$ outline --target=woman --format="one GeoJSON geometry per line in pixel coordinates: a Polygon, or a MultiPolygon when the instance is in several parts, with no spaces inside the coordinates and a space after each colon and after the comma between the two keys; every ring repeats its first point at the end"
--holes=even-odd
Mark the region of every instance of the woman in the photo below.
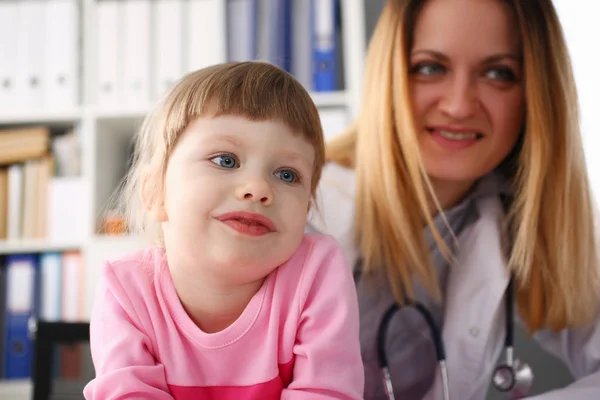
{"type": "MultiPolygon", "coordinates": [[[[366,381],[365,399],[386,399],[377,353],[377,332],[385,312],[394,303],[421,302],[442,334],[445,347],[451,399],[484,399],[497,361],[504,359],[506,313],[504,300],[513,275],[514,279],[514,318],[548,351],[561,357],[578,380],[567,388],[535,397],[543,399],[600,399],[600,330],[597,318],[600,285],[592,203],[579,132],[574,81],[559,21],[550,0],[390,0],[383,11],[368,49],[363,105],[354,127],[329,144],[329,163],[321,180],[319,212],[311,220],[311,229],[335,236],[342,243],[351,262],[356,265],[361,313],[361,342],[366,381]]],[[[401,308],[391,319],[384,345],[396,399],[441,398],[442,385],[430,328],[415,307],[401,308]]]]}

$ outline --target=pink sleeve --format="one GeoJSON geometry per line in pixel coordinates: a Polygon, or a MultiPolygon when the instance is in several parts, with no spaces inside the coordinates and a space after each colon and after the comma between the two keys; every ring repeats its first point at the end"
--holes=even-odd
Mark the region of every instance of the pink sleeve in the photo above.
{"type": "Polygon", "coordinates": [[[97,376],[84,388],[84,395],[87,400],[132,399],[173,399],[167,386],[164,369],[151,352],[151,342],[140,326],[133,304],[128,295],[126,289],[120,283],[107,264],[98,290],[90,323],[90,347],[97,376]]]}
{"type": "Polygon", "coordinates": [[[301,310],[296,344],[294,348],[295,360],[292,383],[282,393],[281,400],[310,399],[363,399],[364,381],[364,373],[360,350],[358,304],[352,273],[336,241],[330,238],[326,238],[315,245],[315,250],[308,261],[320,263],[318,267],[310,269],[314,277],[302,277],[306,299],[301,310]]]}

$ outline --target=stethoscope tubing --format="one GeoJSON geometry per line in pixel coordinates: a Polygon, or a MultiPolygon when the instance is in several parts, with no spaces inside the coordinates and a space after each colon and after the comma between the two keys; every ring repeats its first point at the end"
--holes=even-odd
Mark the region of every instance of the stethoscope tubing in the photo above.
{"type": "MultiPolygon", "coordinates": [[[[430,311],[421,303],[417,301],[405,302],[407,306],[412,306],[422,315],[430,330],[434,344],[436,356],[441,375],[443,396],[443,400],[450,400],[449,391],[449,381],[448,372],[446,364],[446,354],[441,332],[438,328],[430,311]]],[[[389,400],[395,400],[391,376],[389,369],[388,361],[385,349],[387,333],[390,321],[395,314],[401,307],[397,303],[393,303],[386,311],[383,316],[378,329],[377,338],[377,350],[379,367],[382,371],[386,394],[389,400]]],[[[513,312],[514,290],[514,283],[511,275],[505,295],[506,319],[506,333],[504,346],[506,350],[510,365],[512,365],[514,342],[514,317],[513,312]]]]}
{"type": "MultiPolygon", "coordinates": [[[[448,372],[445,359],[446,357],[445,347],[441,335],[429,310],[421,302],[414,302],[410,305],[415,308],[423,317],[432,333],[435,349],[436,356],[442,380],[443,400],[450,400],[449,393],[449,383],[448,372]]],[[[387,356],[385,350],[385,345],[388,327],[391,319],[400,308],[398,304],[394,303],[385,312],[379,327],[377,347],[379,366],[384,376],[384,382],[387,398],[390,400],[395,400],[390,372],[388,366],[387,356]]]]}

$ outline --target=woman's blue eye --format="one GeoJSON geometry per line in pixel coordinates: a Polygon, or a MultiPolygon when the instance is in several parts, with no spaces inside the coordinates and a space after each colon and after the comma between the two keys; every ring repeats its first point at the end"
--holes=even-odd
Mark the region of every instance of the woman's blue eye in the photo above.
{"type": "Polygon", "coordinates": [[[429,62],[431,63],[421,63],[416,65],[409,70],[413,74],[418,74],[424,76],[435,76],[440,74],[444,72],[444,67],[437,63],[429,62]]]}
{"type": "Polygon", "coordinates": [[[283,181],[287,183],[293,183],[297,181],[297,175],[294,171],[290,170],[283,170],[275,172],[275,176],[283,181]]]}
{"type": "Polygon", "coordinates": [[[486,76],[491,79],[500,81],[504,81],[509,82],[518,80],[515,74],[510,68],[503,67],[501,68],[494,68],[487,71],[486,76]]]}
{"type": "Polygon", "coordinates": [[[220,155],[210,159],[210,161],[220,166],[221,167],[231,169],[240,167],[239,166],[237,160],[234,156],[230,155],[220,155]]]}

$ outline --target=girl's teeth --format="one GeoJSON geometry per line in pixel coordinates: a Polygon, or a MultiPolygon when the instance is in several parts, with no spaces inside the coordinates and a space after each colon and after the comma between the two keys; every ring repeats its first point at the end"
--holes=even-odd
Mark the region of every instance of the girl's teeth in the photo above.
{"type": "Polygon", "coordinates": [[[476,133],[457,133],[445,131],[438,131],[439,135],[447,139],[452,140],[470,140],[478,138],[476,133]]]}

